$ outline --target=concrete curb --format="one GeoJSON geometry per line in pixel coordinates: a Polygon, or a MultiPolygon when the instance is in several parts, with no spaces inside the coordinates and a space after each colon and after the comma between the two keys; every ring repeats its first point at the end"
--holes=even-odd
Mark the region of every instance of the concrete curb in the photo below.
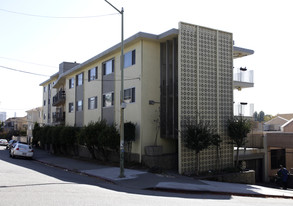
{"type": "Polygon", "coordinates": [[[89,174],[85,172],[82,172],[78,170],[74,170],[70,169],[60,166],[50,163],[35,159],[33,159],[33,160],[45,165],[52,167],[53,167],[67,171],[78,174],[84,175],[89,177],[96,178],[103,181],[113,184],[117,185],[118,184],[114,182],[109,179],[105,178],[95,175],[89,174]]]}
{"type": "Polygon", "coordinates": [[[205,194],[220,195],[239,196],[248,197],[252,197],[271,198],[278,198],[289,199],[293,199],[293,197],[287,196],[274,195],[258,194],[251,194],[241,193],[233,192],[235,193],[229,192],[210,191],[204,190],[192,190],[180,189],[164,188],[158,187],[154,187],[152,188],[145,188],[148,190],[158,191],[167,192],[177,193],[188,194],[205,194]]]}

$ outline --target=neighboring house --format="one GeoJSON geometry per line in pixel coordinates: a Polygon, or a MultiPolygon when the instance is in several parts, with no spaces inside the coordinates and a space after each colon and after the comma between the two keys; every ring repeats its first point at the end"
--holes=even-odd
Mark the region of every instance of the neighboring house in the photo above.
{"type": "Polygon", "coordinates": [[[26,111],[27,115],[27,132],[28,142],[31,142],[31,140],[33,136],[33,131],[35,123],[42,124],[42,116],[43,112],[42,111],[43,107],[39,107],[26,111]]]}
{"type": "Polygon", "coordinates": [[[293,114],[278,114],[276,117],[269,121],[264,123],[259,123],[255,122],[255,126],[251,133],[248,136],[248,141],[245,146],[240,155],[240,160],[245,161],[248,169],[254,169],[256,172],[256,181],[268,181],[272,180],[280,167],[280,165],[285,165],[289,171],[290,169],[292,174],[293,170],[293,114]]]}
{"type": "MultiPolygon", "coordinates": [[[[124,111],[125,122],[130,121],[136,123],[136,139],[132,144],[132,155],[134,160],[150,164],[153,160],[156,165],[167,168],[176,167],[180,173],[193,173],[197,170],[195,152],[190,150],[185,147],[179,131],[183,131],[186,123],[198,120],[209,121],[215,132],[219,134],[223,140],[221,144],[221,158],[218,159],[215,146],[200,153],[201,163],[201,171],[206,171],[233,166],[233,145],[229,144],[229,138],[227,134],[227,120],[233,116],[233,87],[237,89],[254,86],[250,81],[247,86],[243,80],[233,81],[233,59],[253,54],[252,50],[237,47],[233,47],[233,37],[231,33],[180,22],[179,29],[172,29],[161,34],[157,35],[140,32],[130,37],[124,41],[124,101],[127,105],[124,111]],[[162,145],[162,155],[153,157],[147,151],[148,146],[162,145]],[[158,128],[160,132],[156,138],[158,128]]],[[[120,59],[120,43],[80,64],[64,62],[59,65],[59,72],[53,75],[46,81],[40,84],[43,88],[43,123],[51,125],[60,124],[80,127],[94,121],[105,119],[108,123],[120,125],[120,90],[121,86],[120,59]]]]}
{"type": "Polygon", "coordinates": [[[12,117],[14,118],[9,118],[5,121],[4,130],[5,132],[14,131],[12,130],[19,131],[26,131],[27,129],[27,124],[26,117],[12,117]]]}
{"type": "Polygon", "coordinates": [[[277,114],[277,116],[269,121],[264,123],[263,128],[264,131],[280,131],[282,126],[287,123],[288,123],[288,121],[293,119],[293,114],[277,114]]]}

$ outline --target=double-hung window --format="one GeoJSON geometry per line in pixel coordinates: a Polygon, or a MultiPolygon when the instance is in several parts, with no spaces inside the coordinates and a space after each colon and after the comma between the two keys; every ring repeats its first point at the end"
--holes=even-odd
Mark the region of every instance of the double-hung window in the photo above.
{"type": "Polygon", "coordinates": [[[90,110],[97,109],[97,96],[89,98],[88,99],[88,109],[90,110]]]}
{"type": "Polygon", "coordinates": [[[97,71],[98,67],[95,67],[89,70],[88,71],[88,80],[89,82],[94,80],[97,79],[97,71]]]}
{"type": "Polygon", "coordinates": [[[136,54],[135,50],[131,50],[133,51],[130,51],[126,53],[125,52],[124,59],[124,68],[131,66],[135,64],[135,55],[136,57],[135,52],[136,54]]]}
{"type": "Polygon", "coordinates": [[[69,89],[73,88],[74,86],[74,77],[73,77],[69,79],[69,89]]]}
{"type": "Polygon", "coordinates": [[[70,104],[69,102],[69,113],[72,113],[74,110],[74,105],[72,101],[70,104]]]}
{"type": "Polygon", "coordinates": [[[131,103],[135,102],[135,88],[132,88],[124,90],[124,102],[127,103],[131,103]]]}
{"type": "Polygon", "coordinates": [[[110,107],[114,105],[114,93],[112,92],[107,93],[103,94],[103,107],[110,107]]]}
{"type": "Polygon", "coordinates": [[[113,73],[114,71],[114,59],[110,59],[112,60],[109,60],[105,62],[102,64],[103,70],[103,75],[107,75],[113,73]]]}
{"type": "Polygon", "coordinates": [[[76,86],[79,86],[83,84],[83,73],[81,73],[77,75],[76,78],[76,86]]]}
{"type": "Polygon", "coordinates": [[[83,111],[83,100],[80,100],[76,102],[76,111],[83,111]]]}

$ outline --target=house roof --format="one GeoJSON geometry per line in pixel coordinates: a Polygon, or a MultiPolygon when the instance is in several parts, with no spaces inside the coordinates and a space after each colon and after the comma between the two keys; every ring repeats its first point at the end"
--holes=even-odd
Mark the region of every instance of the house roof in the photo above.
{"type": "Polygon", "coordinates": [[[267,122],[263,123],[266,125],[282,125],[288,122],[288,120],[282,117],[278,116],[272,119],[267,122]]]}
{"type": "Polygon", "coordinates": [[[288,121],[292,119],[293,117],[293,113],[288,113],[290,114],[277,114],[277,116],[281,117],[287,120],[288,121]]]}

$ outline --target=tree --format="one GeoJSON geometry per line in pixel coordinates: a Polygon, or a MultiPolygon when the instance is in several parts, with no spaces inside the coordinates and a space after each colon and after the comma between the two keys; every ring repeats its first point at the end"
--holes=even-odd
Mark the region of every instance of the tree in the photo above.
{"type": "Polygon", "coordinates": [[[258,120],[259,122],[263,122],[264,120],[265,113],[262,111],[260,111],[258,115],[258,120]]]}
{"type": "Polygon", "coordinates": [[[195,151],[197,158],[197,170],[196,174],[198,175],[200,170],[200,158],[199,153],[213,144],[218,145],[220,144],[220,140],[219,135],[211,133],[210,125],[205,122],[201,121],[198,123],[193,124],[191,123],[185,125],[185,131],[184,131],[182,136],[184,141],[185,146],[190,149],[195,151]]]}
{"type": "Polygon", "coordinates": [[[251,122],[247,119],[243,118],[242,116],[238,117],[235,117],[231,119],[228,120],[228,135],[231,139],[233,144],[235,144],[237,148],[236,161],[236,168],[238,168],[239,164],[239,148],[244,146],[246,142],[247,134],[250,132],[251,128],[251,122]]]}

